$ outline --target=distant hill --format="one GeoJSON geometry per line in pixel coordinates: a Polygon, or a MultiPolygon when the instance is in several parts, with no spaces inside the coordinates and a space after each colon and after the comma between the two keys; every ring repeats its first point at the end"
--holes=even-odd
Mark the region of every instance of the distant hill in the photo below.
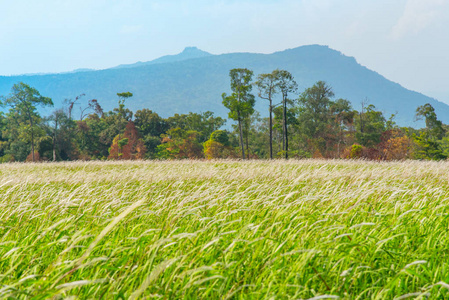
{"type": "Polygon", "coordinates": [[[196,47],[186,47],[182,52],[176,55],[167,55],[148,62],[139,62],[132,64],[124,64],[111,68],[114,69],[129,68],[138,67],[155,64],[162,63],[169,63],[182,61],[190,59],[199,58],[213,55],[201,50],[196,47]]]}
{"type": "MultiPolygon", "coordinates": [[[[270,54],[237,53],[213,55],[193,47],[187,48],[180,54],[162,57],[152,61],[120,66],[110,69],[57,74],[9,76],[0,77],[0,95],[7,95],[14,83],[22,81],[38,89],[42,95],[51,97],[55,103],[55,107],[61,107],[65,98],[73,98],[82,93],[86,94],[86,100],[96,98],[105,110],[110,110],[117,105],[117,92],[131,91],[135,96],[126,102],[127,107],[135,111],[142,108],[148,108],[165,117],[178,113],[213,111],[218,115],[227,117],[227,111],[222,105],[221,93],[230,92],[229,81],[229,69],[242,67],[251,69],[256,74],[270,72],[277,68],[290,71],[298,83],[301,91],[311,86],[318,80],[323,80],[333,87],[336,98],[345,98],[351,101],[355,109],[359,109],[361,102],[367,99],[368,103],[373,104],[388,117],[393,113],[397,113],[396,121],[399,125],[416,127],[418,124],[413,121],[416,108],[428,102],[434,106],[439,118],[445,123],[449,123],[449,106],[425,95],[409,90],[358,64],[356,60],[326,46],[309,45],[270,54]]],[[[257,100],[256,107],[263,117],[267,115],[267,104],[265,100],[257,100]]]]}

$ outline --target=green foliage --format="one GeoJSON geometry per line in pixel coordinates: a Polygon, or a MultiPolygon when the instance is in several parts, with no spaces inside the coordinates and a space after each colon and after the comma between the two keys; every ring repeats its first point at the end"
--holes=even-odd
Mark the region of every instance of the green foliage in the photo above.
{"type": "Polygon", "coordinates": [[[332,100],[330,100],[334,95],[332,88],[322,81],[320,81],[310,88],[308,88],[303,92],[298,100],[300,106],[299,111],[299,121],[301,124],[302,129],[306,135],[313,139],[319,138],[321,136],[326,132],[327,126],[331,119],[330,117],[332,100]]]}
{"type": "Polygon", "coordinates": [[[269,158],[273,160],[273,110],[275,106],[273,103],[273,98],[279,90],[279,79],[277,75],[280,73],[276,70],[271,73],[265,74],[259,74],[255,83],[259,91],[258,95],[260,98],[270,101],[268,106],[269,110],[269,121],[268,125],[269,141],[269,158]]]}
{"type": "Polygon", "coordinates": [[[0,163],[4,163],[13,162],[15,161],[15,157],[11,154],[7,154],[0,157],[0,163]]]}
{"type": "Polygon", "coordinates": [[[282,100],[283,118],[282,116],[283,124],[283,150],[285,154],[285,159],[289,158],[288,157],[289,145],[288,140],[289,142],[288,136],[289,138],[288,129],[288,116],[287,118],[288,105],[291,104],[291,100],[288,97],[289,93],[296,92],[297,88],[297,84],[293,78],[292,74],[285,70],[276,70],[272,72],[277,80],[277,85],[282,96],[282,100]]]}
{"type": "Polygon", "coordinates": [[[121,93],[117,93],[118,98],[119,96],[118,107],[113,110],[120,118],[129,121],[131,120],[133,116],[133,112],[127,108],[125,108],[125,100],[133,96],[134,95],[130,92],[125,92],[121,93]]]}
{"type": "Polygon", "coordinates": [[[416,148],[414,154],[414,159],[435,160],[440,160],[445,159],[448,157],[441,148],[441,144],[436,141],[430,136],[428,132],[422,132],[418,135],[413,133],[413,139],[416,145],[416,148]]]}
{"type": "Polygon", "coordinates": [[[22,82],[13,85],[10,96],[6,98],[3,102],[3,104],[11,107],[11,109],[21,114],[28,115],[35,112],[37,106],[53,106],[53,103],[51,99],[47,97],[41,96],[39,92],[34,88],[22,82]]]}
{"type": "Polygon", "coordinates": [[[75,140],[77,149],[81,152],[88,156],[101,158],[102,157],[107,157],[108,153],[108,149],[111,144],[114,137],[112,135],[118,132],[115,121],[119,120],[111,118],[105,116],[102,118],[95,114],[91,114],[83,121],[76,122],[77,125],[76,130],[77,135],[75,140]]]}
{"type": "Polygon", "coordinates": [[[173,128],[169,130],[168,129],[167,134],[163,135],[162,144],[157,146],[158,151],[156,155],[157,158],[166,159],[196,159],[204,157],[202,144],[198,141],[199,132],[190,130],[187,131],[183,129],[179,128],[173,128]]]}
{"type": "Polygon", "coordinates": [[[363,157],[362,156],[363,146],[356,144],[355,144],[351,146],[351,149],[349,154],[349,158],[354,159],[363,157]]]}
{"type": "Polygon", "coordinates": [[[232,94],[228,96],[225,92],[222,95],[222,102],[225,107],[229,110],[228,117],[236,121],[242,120],[250,116],[254,111],[255,100],[254,95],[251,94],[252,86],[250,83],[252,79],[253,72],[247,69],[232,69],[230,73],[232,94]]]}
{"type": "Polygon", "coordinates": [[[429,103],[418,107],[416,111],[416,118],[419,119],[425,118],[426,128],[418,134],[413,134],[413,139],[416,145],[415,154],[415,158],[420,159],[440,160],[448,157],[443,148],[447,142],[443,139],[445,132],[442,122],[438,120],[434,109],[429,103]]]}
{"type": "Polygon", "coordinates": [[[428,103],[418,107],[416,111],[416,119],[419,120],[425,118],[426,129],[428,137],[433,140],[438,140],[442,139],[445,133],[442,122],[438,120],[434,108],[428,103]]]}
{"type": "Polygon", "coordinates": [[[210,140],[220,143],[225,146],[229,146],[230,145],[229,138],[227,131],[223,130],[216,130],[210,134],[210,140]]]}
{"type": "Polygon", "coordinates": [[[210,134],[210,139],[203,143],[203,150],[204,154],[207,159],[218,159],[231,158],[235,158],[235,154],[233,148],[232,150],[231,144],[229,140],[228,132],[223,130],[216,130],[210,134]]]}
{"type": "Polygon", "coordinates": [[[77,123],[71,119],[67,113],[62,109],[54,110],[51,115],[44,119],[40,126],[45,130],[47,136],[51,138],[52,142],[51,152],[53,152],[53,146],[54,150],[55,158],[52,153],[43,153],[39,149],[39,154],[41,157],[45,157],[50,160],[68,160],[77,158],[77,150],[76,145],[77,131],[76,133],[77,123]]]}
{"type": "Polygon", "coordinates": [[[129,138],[122,138],[124,139],[120,139],[118,142],[118,144],[119,148],[123,148],[123,146],[127,145],[129,140],[127,139],[129,138]]]}
{"type": "Polygon", "coordinates": [[[355,121],[356,134],[355,135],[356,142],[366,147],[372,147],[380,142],[380,138],[382,134],[386,129],[386,121],[381,111],[377,111],[374,105],[371,104],[366,107],[362,107],[362,111],[354,115],[356,116],[355,121]]]}
{"type": "Polygon", "coordinates": [[[317,151],[322,155],[333,157],[339,157],[342,148],[346,145],[350,145],[351,139],[347,138],[348,132],[353,123],[354,117],[354,113],[349,102],[344,99],[330,100],[335,96],[332,89],[326,82],[319,81],[311,87],[306,89],[298,99],[299,107],[297,108],[298,122],[299,129],[303,135],[305,140],[312,152],[317,151]]]}
{"type": "Polygon", "coordinates": [[[263,99],[265,99],[269,101],[269,105],[272,105],[272,100],[275,95],[279,90],[278,77],[279,71],[277,70],[270,73],[260,74],[257,76],[257,80],[254,84],[258,89],[258,96],[263,99]]]}
{"type": "Polygon", "coordinates": [[[35,152],[34,148],[35,144],[35,138],[39,136],[40,132],[39,128],[35,125],[40,121],[40,117],[36,110],[36,106],[53,106],[53,102],[50,98],[42,96],[40,94],[37,90],[22,82],[13,85],[10,95],[3,101],[3,105],[11,106],[9,115],[16,120],[16,124],[18,127],[19,137],[28,139],[31,145],[32,161],[35,161],[35,152]]]}
{"type": "Polygon", "coordinates": [[[49,136],[45,136],[41,138],[40,138],[37,144],[37,149],[41,160],[48,160],[52,159],[53,141],[53,139],[49,136]]]}
{"type": "Polygon", "coordinates": [[[133,96],[133,93],[129,92],[123,92],[121,93],[117,93],[117,97],[118,96],[120,100],[118,101],[124,101],[129,98],[133,96]]]}
{"type": "Polygon", "coordinates": [[[439,148],[441,149],[442,153],[445,157],[449,157],[449,137],[447,136],[443,137],[439,142],[438,140],[439,148]]]}
{"type": "Polygon", "coordinates": [[[287,99],[289,93],[295,93],[297,90],[298,86],[292,75],[289,71],[285,70],[279,70],[277,69],[272,72],[272,75],[275,79],[277,88],[282,95],[283,99],[284,103],[287,99]]]}
{"type": "Polygon", "coordinates": [[[159,137],[166,132],[169,128],[168,122],[161,117],[156,113],[148,109],[138,110],[135,114],[135,118],[134,122],[138,130],[140,135],[144,137],[150,136],[155,137],[159,137]]]}
{"type": "Polygon", "coordinates": [[[230,70],[229,74],[231,81],[231,86],[232,94],[228,96],[224,92],[222,95],[222,103],[229,110],[228,117],[238,122],[240,143],[242,158],[245,159],[244,138],[246,141],[246,148],[248,153],[248,130],[246,130],[246,134],[244,134],[244,126],[248,127],[249,117],[254,113],[255,97],[251,94],[252,86],[251,82],[253,74],[251,70],[239,68],[241,69],[234,69],[230,70]]]}
{"type": "Polygon", "coordinates": [[[147,135],[144,139],[143,138],[144,144],[147,150],[146,158],[148,158],[153,159],[157,157],[158,147],[161,143],[161,139],[162,138],[149,135],[147,135]]]}
{"type": "Polygon", "coordinates": [[[37,159],[56,160],[127,159],[158,158],[169,158],[173,159],[213,157],[233,157],[238,146],[243,158],[272,158],[274,153],[284,157],[344,158],[357,156],[350,145],[358,144],[364,147],[362,155],[363,159],[384,160],[406,159],[411,157],[419,159],[445,159],[449,154],[449,143],[446,136],[447,126],[437,119],[435,109],[429,104],[418,107],[417,118],[425,118],[426,128],[421,130],[399,128],[395,123],[393,114],[388,121],[373,105],[363,106],[360,112],[354,111],[346,99],[333,100],[334,94],[332,88],[323,81],[319,81],[303,92],[297,101],[291,100],[291,94],[298,89],[291,73],[285,70],[278,70],[258,76],[255,85],[258,89],[260,98],[269,100],[269,110],[274,119],[263,118],[254,110],[255,98],[251,93],[253,72],[247,69],[231,69],[230,74],[232,94],[223,94],[223,103],[229,110],[229,116],[237,121],[232,132],[219,131],[227,120],[215,116],[213,112],[178,114],[165,118],[148,109],[137,110],[133,123],[133,112],[125,107],[125,100],[133,96],[132,92],[116,93],[119,98],[118,107],[105,113],[95,99],[89,100],[87,107],[82,107],[80,121],[72,120],[71,113],[74,106],[83,94],[77,97],[75,101],[67,100],[68,107],[58,109],[44,119],[37,112],[37,105],[51,105],[51,99],[40,96],[38,91],[22,83],[15,85],[9,97],[3,97],[3,104],[11,106],[8,113],[0,113],[0,157],[4,157],[4,161],[20,161],[31,160],[34,154],[38,154],[37,159]],[[125,143],[127,127],[131,122],[133,128],[129,144],[125,143]],[[226,148],[227,154],[220,154],[220,147],[226,148]],[[280,105],[272,105],[275,100],[281,100],[280,105]]]}
{"type": "Polygon", "coordinates": [[[213,112],[207,111],[201,114],[197,113],[181,114],[182,115],[176,114],[173,116],[166,119],[169,128],[180,128],[184,130],[191,131],[197,131],[199,134],[198,138],[201,143],[207,140],[210,136],[213,131],[217,130],[223,126],[227,121],[219,117],[215,117],[213,112]]]}

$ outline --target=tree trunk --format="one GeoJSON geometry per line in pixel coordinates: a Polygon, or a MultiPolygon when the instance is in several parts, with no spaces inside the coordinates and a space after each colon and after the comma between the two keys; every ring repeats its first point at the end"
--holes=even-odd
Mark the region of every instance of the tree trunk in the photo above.
{"type": "Polygon", "coordinates": [[[56,140],[54,136],[53,141],[53,160],[55,163],[56,159],[56,155],[55,146],[55,142],[56,140]]]}
{"type": "Polygon", "coordinates": [[[245,127],[247,127],[245,139],[246,141],[246,154],[248,161],[249,159],[249,124],[247,124],[247,126],[245,127]]]}
{"type": "Polygon", "coordinates": [[[238,112],[238,124],[239,128],[240,142],[242,157],[242,159],[245,159],[245,153],[244,149],[243,134],[242,125],[242,121],[240,117],[240,112],[238,112]]]}
{"type": "Polygon", "coordinates": [[[283,104],[283,108],[282,125],[282,150],[285,151],[285,112],[284,114],[285,110],[284,106],[283,104]]]}
{"type": "MultiPolygon", "coordinates": [[[[53,138],[53,161],[56,161],[56,138],[57,124],[57,120],[56,120],[55,121],[55,126],[53,138]]],[[[55,116],[55,120],[56,118],[55,116]]]]}
{"type": "Polygon", "coordinates": [[[269,131],[270,135],[269,144],[270,155],[270,159],[273,159],[272,139],[273,134],[272,129],[272,103],[270,99],[269,114],[269,131]]]}
{"type": "Polygon", "coordinates": [[[287,122],[287,108],[286,97],[284,97],[283,102],[283,122],[284,140],[285,150],[284,148],[285,154],[285,159],[288,159],[288,141],[287,122]]]}
{"type": "Polygon", "coordinates": [[[31,142],[32,158],[32,162],[35,162],[35,158],[34,145],[34,138],[33,125],[32,116],[30,116],[31,138],[31,142]]]}

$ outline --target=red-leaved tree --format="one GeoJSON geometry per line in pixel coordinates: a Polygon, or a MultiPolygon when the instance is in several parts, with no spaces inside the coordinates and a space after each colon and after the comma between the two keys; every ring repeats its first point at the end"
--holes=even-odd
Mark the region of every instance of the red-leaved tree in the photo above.
{"type": "Polygon", "coordinates": [[[137,159],[143,159],[146,152],[146,148],[142,139],[140,139],[136,128],[134,122],[128,120],[125,130],[123,134],[119,134],[114,138],[111,146],[109,149],[109,154],[108,159],[132,160],[137,159]]]}

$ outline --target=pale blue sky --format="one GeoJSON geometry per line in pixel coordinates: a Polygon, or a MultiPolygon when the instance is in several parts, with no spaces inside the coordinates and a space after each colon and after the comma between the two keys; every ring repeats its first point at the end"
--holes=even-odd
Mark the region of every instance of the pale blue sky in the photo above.
{"type": "Polygon", "coordinates": [[[410,89],[415,90],[449,103],[449,0],[248,0],[167,0],[163,1],[138,0],[0,0],[0,75],[45,72],[61,72],[81,68],[100,69],[138,61],[148,61],[163,55],[180,53],[185,46],[196,46],[203,50],[216,54],[235,52],[251,52],[268,53],[309,44],[327,45],[357,59],[361,64],[410,89]]]}

